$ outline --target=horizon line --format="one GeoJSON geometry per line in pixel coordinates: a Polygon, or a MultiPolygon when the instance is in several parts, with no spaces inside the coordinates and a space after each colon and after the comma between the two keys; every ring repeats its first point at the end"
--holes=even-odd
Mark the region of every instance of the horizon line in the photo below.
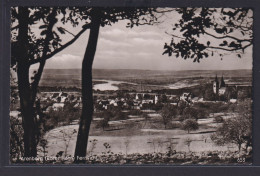
{"type": "MultiPolygon", "coordinates": [[[[113,68],[109,69],[111,68],[94,68],[91,70],[134,70],[151,71],[226,71],[243,70],[249,70],[253,71],[253,69],[225,69],[221,70],[221,69],[194,69],[186,70],[188,69],[180,70],[170,70],[166,69],[168,70],[147,69],[133,69],[123,68],[119,69],[113,68]]],[[[81,68],[46,68],[43,70],[81,70],[81,68]]],[[[32,68],[29,70],[38,70],[33,68],[32,68]]]]}

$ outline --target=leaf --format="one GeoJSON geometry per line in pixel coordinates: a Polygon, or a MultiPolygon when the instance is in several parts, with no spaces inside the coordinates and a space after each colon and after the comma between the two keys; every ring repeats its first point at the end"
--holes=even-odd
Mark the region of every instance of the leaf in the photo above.
{"type": "Polygon", "coordinates": [[[239,46],[239,44],[237,44],[233,41],[229,44],[229,48],[230,47],[238,48],[239,46]]]}
{"type": "Polygon", "coordinates": [[[166,50],[161,54],[163,55],[168,53],[168,50],[166,50]]]}
{"type": "Polygon", "coordinates": [[[223,43],[221,44],[218,45],[220,46],[226,46],[228,44],[227,41],[223,41],[223,43]]]}
{"type": "Polygon", "coordinates": [[[174,38],[173,40],[172,38],[170,46],[173,47],[175,46],[174,42],[174,38]]]}
{"type": "Polygon", "coordinates": [[[38,27],[40,28],[39,29],[47,28],[47,25],[42,25],[38,27]]]}
{"type": "Polygon", "coordinates": [[[220,34],[222,34],[224,32],[223,29],[219,28],[215,28],[215,31],[220,34]]]}
{"type": "Polygon", "coordinates": [[[168,48],[168,46],[166,42],[164,45],[164,49],[168,48]]]}
{"type": "Polygon", "coordinates": [[[47,34],[47,30],[43,30],[40,34],[41,35],[46,35],[47,34]]]}
{"type": "Polygon", "coordinates": [[[58,31],[62,34],[65,34],[65,29],[61,27],[57,27],[58,31]]]}
{"type": "Polygon", "coordinates": [[[53,33],[55,36],[55,38],[59,38],[59,36],[54,30],[53,33]]]}

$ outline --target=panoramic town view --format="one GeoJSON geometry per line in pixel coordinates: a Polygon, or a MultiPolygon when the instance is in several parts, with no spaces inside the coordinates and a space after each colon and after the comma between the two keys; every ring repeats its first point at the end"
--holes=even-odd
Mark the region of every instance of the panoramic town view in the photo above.
{"type": "MultiPolygon", "coordinates": [[[[35,36],[41,34],[39,51],[32,46],[32,50],[41,54],[27,54],[29,61],[19,59],[21,54],[12,47],[12,54],[15,59],[11,69],[10,126],[10,163],[71,164],[75,163],[100,164],[198,164],[204,165],[213,164],[252,164],[252,156],[252,32],[250,26],[252,11],[248,9],[206,9],[202,8],[194,9],[190,8],[178,9],[126,9],[127,14],[121,13],[122,9],[99,9],[91,8],[86,12],[80,13],[82,9],[73,8],[69,9],[50,8],[42,9],[35,9],[31,12],[46,13],[40,17],[38,26],[31,27],[35,36]],[[77,21],[71,17],[62,22],[62,15],[65,19],[71,12],[78,13],[84,17],[88,11],[93,11],[91,19],[93,23],[89,33],[85,33],[73,44],[57,54],[45,59],[49,55],[66,45],[69,39],[63,36],[58,38],[58,33],[72,37],[76,37],[81,24],[76,24],[76,29],[65,21],[77,21]],[[93,56],[93,65],[87,61],[92,56],[89,45],[95,45],[95,22],[98,18],[98,13],[104,13],[101,20],[115,23],[114,18],[106,17],[107,13],[121,14],[122,21],[107,27],[101,26],[96,50],[93,56]],[[207,17],[214,14],[220,18],[221,24],[216,25],[220,22],[207,17]],[[182,28],[176,33],[169,33],[176,28],[182,28]],[[173,16],[179,17],[179,21],[172,21],[173,16]],[[51,17],[55,17],[57,24],[53,24],[51,17]],[[51,48],[44,55],[46,45],[51,48]],[[55,38],[48,39],[53,32],[55,38]],[[23,63],[31,63],[27,68],[23,63]],[[135,14],[144,15],[142,19],[135,14]],[[159,14],[158,20],[152,19],[159,14]],[[199,29],[194,31],[189,25],[193,27],[199,29]],[[232,25],[229,19],[235,20],[232,25]],[[127,25],[133,26],[126,29],[127,25]],[[147,19],[151,18],[147,25],[147,19]],[[45,33],[40,31],[46,29],[45,33]]],[[[22,35],[23,28],[18,27],[19,34],[12,33],[14,46],[22,47],[18,35],[22,35]]],[[[26,14],[31,9],[18,7],[13,9],[14,13],[26,14]]],[[[13,25],[24,22],[21,18],[14,15],[13,25]]],[[[36,45],[38,39],[32,37],[27,45],[34,40],[36,45]]]]}

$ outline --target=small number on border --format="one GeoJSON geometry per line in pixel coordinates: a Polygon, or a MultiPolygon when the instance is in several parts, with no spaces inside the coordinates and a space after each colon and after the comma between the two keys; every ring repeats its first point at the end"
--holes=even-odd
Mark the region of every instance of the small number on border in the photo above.
{"type": "Polygon", "coordinates": [[[238,163],[244,163],[245,162],[245,158],[243,158],[239,157],[237,160],[238,163]]]}

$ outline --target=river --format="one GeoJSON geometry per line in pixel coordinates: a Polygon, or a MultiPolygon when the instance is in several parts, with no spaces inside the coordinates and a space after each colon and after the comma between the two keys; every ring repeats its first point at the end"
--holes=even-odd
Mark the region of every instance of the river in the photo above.
{"type": "MultiPolygon", "coordinates": [[[[118,86],[116,85],[122,84],[122,83],[138,85],[139,84],[129,82],[119,81],[96,79],[92,79],[95,81],[102,81],[106,83],[95,84],[93,88],[95,90],[105,91],[106,90],[119,90],[118,86]]],[[[151,86],[157,86],[164,87],[170,89],[178,89],[200,85],[197,83],[190,83],[186,81],[180,81],[173,84],[163,85],[148,85],[151,86]]]]}
{"type": "Polygon", "coordinates": [[[135,83],[120,81],[107,80],[97,79],[92,79],[95,81],[102,81],[107,83],[105,83],[95,84],[93,88],[94,90],[98,90],[98,89],[102,91],[109,90],[119,90],[118,86],[115,86],[123,83],[129,84],[138,85],[135,83]]]}
{"type": "Polygon", "coordinates": [[[93,88],[95,90],[102,90],[100,91],[109,90],[116,90],[120,89],[116,86],[114,86],[125,82],[120,81],[104,80],[95,79],[93,80],[96,81],[103,81],[107,83],[105,83],[95,84],[93,88]]]}

